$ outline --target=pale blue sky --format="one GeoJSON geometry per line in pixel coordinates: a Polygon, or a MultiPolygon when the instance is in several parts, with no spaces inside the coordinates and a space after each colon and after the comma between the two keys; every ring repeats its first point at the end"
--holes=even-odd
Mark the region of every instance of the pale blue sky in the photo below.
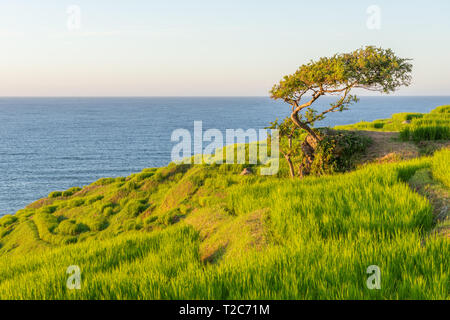
{"type": "Polygon", "coordinates": [[[2,0],[0,4],[0,96],[245,96],[266,95],[271,86],[284,75],[295,71],[298,66],[314,58],[352,50],[365,45],[375,45],[393,49],[399,55],[414,59],[413,85],[397,93],[403,95],[450,95],[450,4],[449,0],[417,1],[286,1],[230,1],[216,1],[88,0],[56,1],[2,0]],[[77,5],[81,10],[81,29],[71,31],[67,29],[68,5],[77,5]],[[378,5],[381,10],[381,29],[371,31],[366,24],[369,15],[365,12],[370,5],[378,5]]]}

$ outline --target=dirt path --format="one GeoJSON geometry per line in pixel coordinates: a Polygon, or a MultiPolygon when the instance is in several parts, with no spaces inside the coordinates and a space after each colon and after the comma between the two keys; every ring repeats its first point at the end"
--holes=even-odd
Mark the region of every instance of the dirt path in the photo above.
{"type": "Polygon", "coordinates": [[[365,131],[358,131],[362,134],[371,138],[373,142],[368,148],[365,156],[361,160],[362,163],[369,162],[380,162],[378,163],[390,162],[402,159],[411,159],[419,156],[419,148],[412,142],[403,142],[398,139],[399,133],[397,132],[387,132],[365,131]]]}

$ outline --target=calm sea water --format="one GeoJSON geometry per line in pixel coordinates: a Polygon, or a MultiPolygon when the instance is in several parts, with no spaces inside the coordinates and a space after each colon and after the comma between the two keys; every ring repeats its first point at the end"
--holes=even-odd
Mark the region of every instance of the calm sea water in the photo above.
{"type": "MultiPolygon", "coordinates": [[[[102,177],[126,176],[147,167],[163,166],[169,163],[173,144],[170,140],[172,131],[178,128],[193,130],[193,120],[202,120],[204,129],[215,128],[222,130],[229,128],[264,128],[271,120],[288,115],[289,107],[280,102],[276,102],[265,97],[237,98],[0,98],[0,215],[14,212],[54,190],[63,190],[73,186],[84,186],[102,177]]],[[[331,114],[321,125],[348,124],[363,120],[370,121],[381,118],[386,118],[396,112],[427,112],[439,105],[450,104],[450,97],[362,97],[360,102],[349,111],[331,114]]],[[[324,98],[319,105],[318,109],[328,106],[331,101],[324,98]]]]}

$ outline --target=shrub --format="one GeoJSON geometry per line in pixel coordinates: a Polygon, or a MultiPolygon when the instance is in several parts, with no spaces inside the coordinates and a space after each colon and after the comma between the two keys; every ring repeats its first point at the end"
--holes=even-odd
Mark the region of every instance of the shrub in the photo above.
{"type": "Polygon", "coordinates": [[[369,138],[350,132],[345,132],[329,131],[324,137],[317,147],[314,160],[311,167],[311,174],[316,175],[330,174],[338,172],[344,172],[353,168],[355,156],[365,151],[370,142],[369,138]]]}

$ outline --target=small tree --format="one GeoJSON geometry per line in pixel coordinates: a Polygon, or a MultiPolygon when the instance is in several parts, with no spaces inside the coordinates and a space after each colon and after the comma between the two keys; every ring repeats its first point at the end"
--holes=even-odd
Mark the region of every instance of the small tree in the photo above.
{"type": "MultiPolygon", "coordinates": [[[[303,154],[303,158],[299,174],[304,175],[309,174],[316,147],[323,138],[319,131],[313,128],[315,122],[324,119],[327,113],[347,110],[350,105],[358,101],[355,95],[350,94],[352,89],[359,88],[386,93],[394,92],[398,87],[410,85],[412,65],[409,63],[410,59],[400,58],[396,56],[392,50],[369,46],[349,53],[337,54],[331,57],[324,57],[301,66],[294,74],[286,76],[270,90],[272,99],[281,99],[292,106],[290,118],[296,129],[305,130],[308,134],[300,146],[303,154]],[[310,106],[323,95],[335,95],[338,99],[327,109],[319,113],[310,106]]],[[[290,171],[292,177],[293,173],[292,167],[290,171]]]]}
{"type": "Polygon", "coordinates": [[[267,127],[267,129],[279,129],[280,144],[279,146],[280,150],[288,164],[289,168],[290,176],[293,177],[295,176],[294,161],[300,156],[301,150],[301,142],[302,138],[301,131],[297,130],[296,126],[289,118],[285,118],[283,122],[279,123],[277,118],[274,122],[270,122],[271,126],[267,127]]]}

